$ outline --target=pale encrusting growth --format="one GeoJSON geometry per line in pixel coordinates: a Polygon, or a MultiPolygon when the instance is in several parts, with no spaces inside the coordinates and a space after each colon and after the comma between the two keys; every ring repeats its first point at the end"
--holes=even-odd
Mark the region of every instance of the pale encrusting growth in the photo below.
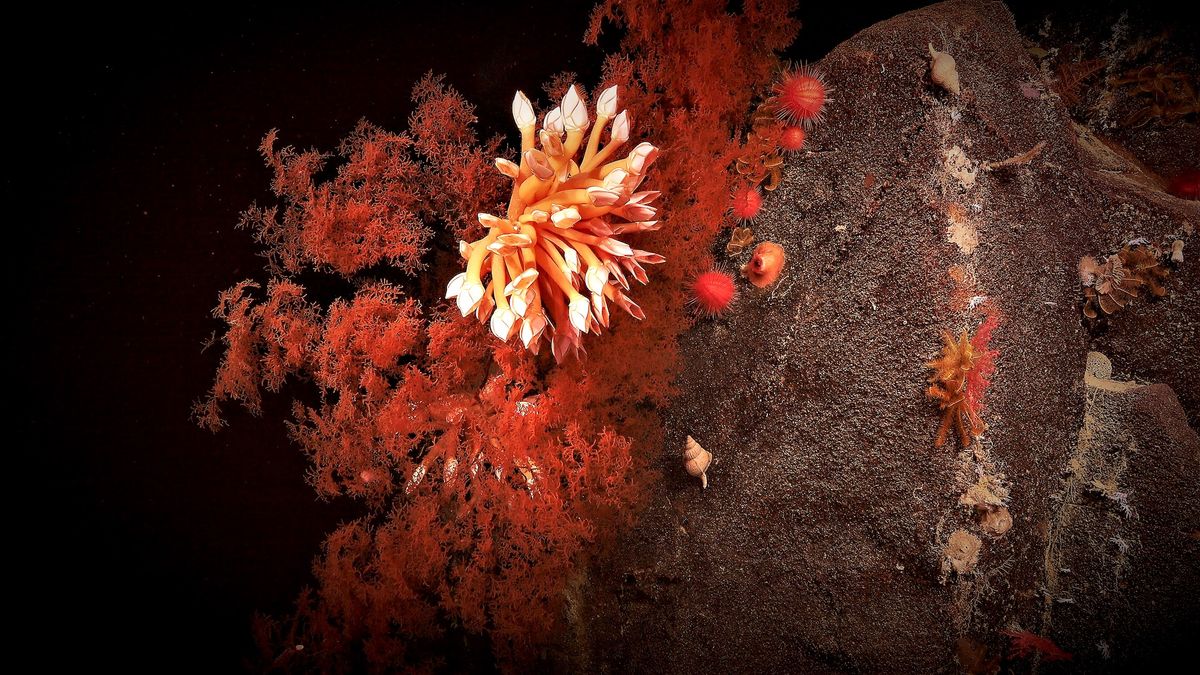
{"type": "Polygon", "coordinates": [[[508,210],[504,217],[481,213],[478,217],[488,234],[472,243],[460,242],[460,251],[468,267],[448,283],[446,298],[455,298],[463,317],[473,312],[480,321],[489,321],[492,332],[505,342],[515,336],[536,355],[545,336],[557,361],[561,362],[568,353],[582,353],[581,335],[609,327],[611,302],[640,320],[646,315],[628,296],[630,277],[644,284],[649,280],[642,265],[665,262],[662,256],[630,247],[614,235],[658,229],[657,210],[650,205],[660,193],[638,190],[659,149],[643,142],[618,159],[613,156],[629,139],[630,127],[626,111],[617,112],[617,87],[606,88],[598,97],[594,125],[576,88],[572,85],[558,106],[546,113],[540,130],[530,101],[519,91],[513,100],[513,116],[522,136],[520,164],[497,157],[495,168],[513,181],[508,210]],[[611,125],[608,141],[601,146],[603,130],[611,125]]]}

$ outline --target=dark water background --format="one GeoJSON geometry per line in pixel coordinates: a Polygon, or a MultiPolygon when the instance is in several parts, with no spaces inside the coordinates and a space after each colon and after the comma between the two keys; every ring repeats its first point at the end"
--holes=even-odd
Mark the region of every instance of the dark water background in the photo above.
{"type": "MultiPolygon", "coordinates": [[[[250,8],[233,13],[190,9],[172,16],[92,10],[11,23],[5,48],[17,87],[7,106],[23,122],[11,128],[7,201],[23,203],[30,217],[8,216],[12,283],[33,312],[10,315],[9,342],[34,348],[17,353],[18,438],[6,451],[31,460],[34,468],[9,475],[30,491],[13,512],[9,554],[36,573],[14,579],[16,594],[34,602],[16,617],[32,640],[15,646],[48,668],[110,665],[129,670],[229,672],[252,648],[248,625],[253,611],[283,612],[310,577],[309,566],[326,532],[359,512],[353,503],[319,503],[303,479],[307,463],[284,431],[288,396],[268,397],[263,420],[229,408],[231,427],[215,436],[189,422],[189,406],[210,385],[218,350],[201,353],[201,343],[218,325],[209,317],[218,291],[246,277],[265,279],[249,235],[234,229],[239,212],[255,201],[270,203],[269,176],[254,148],[268,129],[278,126],[283,143],[331,149],[361,116],[391,129],[405,126],[411,84],[427,71],[441,72],[478,107],[481,135],[510,132],[509,105],[514,89],[537,91],[553,72],[575,70],[583,83],[595,83],[603,52],[582,45],[590,3],[557,2],[481,7],[459,2],[432,2],[418,16],[410,9],[323,12],[250,8]],[[32,247],[17,247],[14,234],[32,231],[32,247]]],[[[789,58],[812,61],[865,26],[922,3],[809,3],[799,12],[806,25],[789,58]]]]}

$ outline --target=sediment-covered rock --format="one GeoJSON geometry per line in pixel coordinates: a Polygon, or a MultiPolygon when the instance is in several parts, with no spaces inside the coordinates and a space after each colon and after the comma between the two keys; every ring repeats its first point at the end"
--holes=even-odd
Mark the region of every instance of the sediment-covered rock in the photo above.
{"type": "MultiPolygon", "coordinates": [[[[761,290],[740,279],[736,307],[720,319],[700,321],[682,342],[686,363],[659,467],[665,476],[641,520],[573,598],[574,641],[564,661],[591,669],[652,672],[953,671],[963,643],[979,665],[1007,658],[1007,629],[1046,635],[1090,665],[1117,667],[1154,648],[1179,648],[1190,617],[1178,598],[1200,596],[1196,572],[1196,444],[1183,414],[1197,421],[1199,280],[1194,256],[1172,270],[1163,299],[1138,299],[1101,326],[1084,321],[1078,264],[1082,255],[1112,254],[1137,236],[1155,243],[1192,236],[1200,209],[1135,178],[1136,168],[1099,151],[1054,95],[1030,97],[1022,86],[1042,79],[1002,3],[946,2],[872,26],[839,46],[818,64],[834,88],[825,123],[810,134],[806,151],[788,162],[782,186],[767,197],[754,236],[782,245],[788,263],[778,282],[761,290]],[[1165,386],[1142,387],[1127,395],[1123,440],[1110,442],[1128,462],[1112,493],[1126,493],[1131,516],[1114,510],[1112,496],[1089,497],[1073,464],[1094,395],[1081,376],[1090,346],[1097,340],[1154,355],[1155,372],[1124,371],[1186,392],[1181,409],[1165,386]],[[982,414],[988,430],[970,448],[933,446],[941,413],[923,393],[944,332],[973,331],[987,315],[999,320],[990,346],[999,352],[982,414]],[[713,454],[706,491],[680,467],[678,458],[689,435],[713,454]],[[931,80],[930,46],[953,57],[960,91],[956,95],[931,80]],[[1111,547],[1092,563],[1080,562],[1115,535],[1129,542],[1128,566],[1116,580],[1111,547]],[[1074,598],[1047,597],[1047,560],[1061,558],[1086,584],[1061,576],[1054,587],[1074,598]],[[1089,499],[1088,514],[1067,528],[1065,504],[1089,499]]],[[[727,256],[723,240],[713,253],[732,267],[744,264],[750,251],[727,256]]],[[[1149,361],[1116,358],[1122,369],[1149,361]]]]}
{"type": "Polygon", "coordinates": [[[1162,384],[1146,385],[1111,379],[1112,364],[1101,353],[1091,353],[1085,378],[1085,408],[1075,452],[1068,463],[1068,476],[1062,491],[1057,494],[1046,548],[1043,622],[1065,643],[1075,644],[1075,666],[1088,671],[1102,670],[1112,665],[1164,661],[1181,650],[1180,638],[1200,632],[1200,616],[1196,601],[1200,580],[1200,437],[1186,424],[1186,417],[1173,390],[1162,384]]]}

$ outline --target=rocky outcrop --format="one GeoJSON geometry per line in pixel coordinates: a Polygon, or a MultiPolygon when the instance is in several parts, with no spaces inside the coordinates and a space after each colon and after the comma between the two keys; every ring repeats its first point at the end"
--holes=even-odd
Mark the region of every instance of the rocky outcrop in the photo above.
{"type": "Polygon", "coordinates": [[[1200,438],[1187,424],[1181,405],[1172,390],[1163,384],[1145,385],[1112,379],[1112,363],[1095,351],[1088,355],[1083,422],[1063,490],[1053,496],[1055,504],[1046,548],[1043,623],[1066,643],[1077,644],[1075,665],[1092,672],[1116,663],[1145,663],[1165,660],[1181,650],[1180,637],[1200,632],[1196,601],[1200,580],[1200,438]]]}
{"type": "MultiPolygon", "coordinates": [[[[645,515],[572,600],[576,641],[563,662],[598,670],[667,672],[954,671],[957,658],[985,671],[1007,655],[1005,629],[1045,635],[1088,665],[1118,667],[1153,649],[1178,649],[1196,610],[1179,599],[1200,596],[1196,572],[1196,442],[1184,415],[1196,420],[1199,283],[1194,256],[1171,272],[1166,298],[1133,303],[1103,328],[1084,323],[1077,266],[1081,256],[1113,253],[1132,238],[1187,238],[1200,221],[1198,208],[1137,179],[1113,157],[1099,159],[1056,97],[1021,86],[1042,81],[1004,4],[952,1],[905,14],[864,31],[836,48],[820,64],[834,90],[827,121],[809,136],[808,151],[788,162],[782,187],[768,196],[754,234],[784,247],[788,263],[779,283],[761,290],[740,281],[737,305],[725,318],[701,321],[682,341],[686,363],[660,463],[664,478],[645,515]],[[974,330],[987,313],[1000,319],[991,346],[1000,352],[983,414],[988,430],[972,447],[933,447],[940,411],[925,395],[928,361],[938,355],[942,331],[974,330]],[[1155,356],[1157,385],[1124,392],[1122,433],[1092,454],[1118,453],[1126,461],[1110,494],[1092,495],[1083,481],[1108,463],[1075,467],[1096,394],[1079,376],[1096,337],[1155,356]],[[714,454],[705,491],[682,468],[680,454],[688,434],[714,454]],[[957,95],[930,80],[930,46],[954,58],[960,90],[957,95]],[[1127,542],[1124,562],[1117,562],[1112,536],[1127,542]],[[1166,385],[1188,393],[1181,409],[1166,385]],[[1073,570],[1048,581],[1051,566],[1073,570]],[[1130,514],[1121,513],[1117,493],[1125,495],[1130,514]]],[[[727,257],[721,241],[716,258],[739,266],[750,253],[727,257]]]]}

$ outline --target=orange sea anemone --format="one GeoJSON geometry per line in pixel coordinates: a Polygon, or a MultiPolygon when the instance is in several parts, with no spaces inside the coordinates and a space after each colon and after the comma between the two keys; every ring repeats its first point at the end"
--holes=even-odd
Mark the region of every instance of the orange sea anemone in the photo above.
{"type": "Polygon", "coordinates": [[[650,205],[660,194],[653,191],[637,191],[659,150],[644,141],[619,160],[612,157],[629,138],[630,128],[626,111],[617,113],[617,87],[601,91],[596,104],[597,118],[589,136],[585,133],[591,123],[584,102],[572,85],[558,106],[547,113],[539,130],[530,101],[519,91],[513,100],[513,115],[523,140],[520,164],[499,157],[494,161],[498,171],[514,180],[508,210],[504,217],[481,213],[477,219],[487,230],[486,236],[471,243],[460,241],[460,252],[467,261],[467,269],[449,281],[446,298],[455,298],[463,316],[473,312],[480,321],[490,320],[491,331],[505,342],[518,334],[525,347],[536,354],[543,336],[549,340],[556,360],[561,362],[568,353],[582,354],[581,335],[610,325],[609,301],[640,320],[646,315],[627,295],[631,277],[644,284],[649,282],[642,264],[665,262],[662,256],[630,247],[614,235],[659,229],[655,208],[650,205]],[[608,142],[600,147],[604,129],[611,124],[608,142]]]}
{"type": "Polygon", "coordinates": [[[755,286],[761,288],[768,286],[776,282],[783,269],[786,256],[781,246],[773,242],[763,242],[756,247],[749,262],[741,268],[743,275],[755,286]]]}

